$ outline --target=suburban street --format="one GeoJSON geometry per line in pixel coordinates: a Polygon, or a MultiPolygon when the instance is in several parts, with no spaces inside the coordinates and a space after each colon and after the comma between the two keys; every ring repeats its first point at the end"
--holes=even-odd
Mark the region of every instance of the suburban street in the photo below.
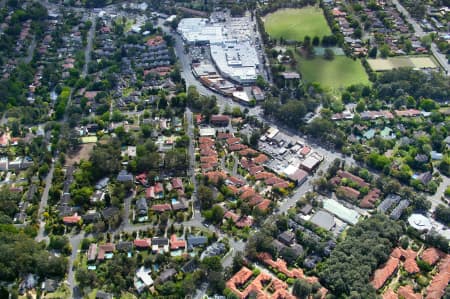
{"type": "Polygon", "coordinates": [[[39,242],[46,239],[45,235],[44,237],[45,227],[45,222],[42,215],[45,210],[47,206],[49,191],[51,187],[53,178],[54,168],[54,163],[52,163],[48,174],[45,180],[45,187],[43,192],[41,198],[38,211],[39,227],[38,233],[35,239],[38,243],[39,242]]]}
{"type": "Polygon", "coordinates": [[[89,64],[91,60],[91,53],[93,46],[93,40],[95,36],[96,20],[96,15],[91,13],[90,16],[90,20],[92,23],[91,27],[88,33],[87,40],[87,45],[85,51],[85,63],[83,67],[82,78],[86,77],[88,73],[88,70],[89,64]]]}

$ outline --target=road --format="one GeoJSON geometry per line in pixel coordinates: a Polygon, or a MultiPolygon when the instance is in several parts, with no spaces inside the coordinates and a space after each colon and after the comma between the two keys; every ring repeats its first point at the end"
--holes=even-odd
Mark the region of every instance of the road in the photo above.
{"type": "Polygon", "coordinates": [[[31,43],[29,46],[27,50],[27,55],[24,59],[24,62],[27,64],[31,62],[33,58],[35,49],[37,44],[35,35],[33,37],[31,43]]]}
{"type": "Polygon", "coordinates": [[[69,286],[71,293],[71,298],[77,299],[82,298],[80,290],[76,287],[75,283],[75,279],[74,262],[78,254],[81,242],[84,237],[83,234],[75,234],[77,235],[70,236],[69,240],[72,248],[72,252],[70,257],[69,258],[69,269],[67,279],[67,283],[69,286]]]}
{"type": "Polygon", "coordinates": [[[54,168],[54,163],[52,163],[48,174],[45,180],[45,187],[43,192],[41,198],[38,211],[39,227],[38,233],[35,239],[38,242],[48,239],[44,236],[45,228],[45,222],[42,216],[42,215],[45,210],[47,206],[49,191],[51,187],[53,178],[54,168]]]}
{"type": "Polygon", "coordinates": [[[96,20],[95,14],[91,14],[90,16],[90,20],[92,23],[91,27],[88,33],[87,39],[87,43],[85,51],[85,63],[83,67],[82,76],[83,78],[87,76],[89,64],[91,60],[91,53],[93,46],[93,40],[95,36],[96,20]]]}
{"type": "MultiPolygon", "coordinates": [[[[417,22],[401,4],[398,0],[392,0],[393,3],[396,7],[398,11],[402,13],[405,17],[407,21],[407,22],[411,24],[415,32],[418,37],[422,37],[426,35],[427,33],[423,31],[421,27],[417,22]]],[[[438,61],[441,66],[443,67],[445,72],[447,76],[450,76],[450,66],[446,57],[446,56],[439,51],[437,46],[434,42],[431,45],[431,51],[434,56],[438,61]]]]}
{"type": "Polygon", "coordinates": [[[444,197],[444,194],[447,187],[450,186],[450,178],[442,174],[441,173],[441,177],[443,180],[439,186],[435,194],[428,196],[428,200],[431,202],[432,206],[430,210],[432,214],[436,208],[439,204],[445,204],[441,199],[441,197],[444,197]]]}

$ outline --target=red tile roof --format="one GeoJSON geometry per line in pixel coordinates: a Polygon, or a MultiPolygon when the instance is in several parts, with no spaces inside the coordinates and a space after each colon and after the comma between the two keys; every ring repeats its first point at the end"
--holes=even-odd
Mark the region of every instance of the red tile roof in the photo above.
{"type": "Polygon", "coordinates": [[[258,155],[257,157],[253,158],[253,161],[257,164],[262,164],[268,161],[269,159],[266,155],[262,154],[258,155]]]}
{"type": "Polygon", "coordinates": [[[385,299],[398,299],[398,297],[396,293],[395,294],[393,290],[389,288],[383,295],[382,298],[385,299]]]}
{"type": "Polygon", "coordinates": [[[170,238],[170,248],[171,250],[175,250],[183,248],[186,248],[186,241],[183,239],[178,239],[176,235],[174,233],[170,238]]]}
{"type": "Polygon", "coordinates": [[[235,224],[239,219],[239,215],[238,215],[235,213],[231,211],[227,211],[224,215],[224,218],[227,219],[232,219],[232,220],[235,224]]]}
{"type": "Polygon", "coordinates": [[[419,293],[415,293],[411,285],[408,285],[399,287],[397,292],[400,297],[406,299],[421,299],[423,298],[421,294],[419,293]]]}
{"type": "Polygon", "coordinates": [[[162,212],[169,211],[171,210],[171,206],[168,204],[156,204],[151,207],[151,210],[157,212],[162,212]]]}
{"type": "Polygon", "coordinates": [[[388,260],[384,265],[384,266],[376,270],[374,274],[373,278],[371,282],[372,286],[377,290],[381,288],[385,283],[394,273],[397,269],[399,264],[399,259],[394,257],[390,256],[388,260]]]}
{"type": "Polygon", "coordinates": [[[431,282],[427,288],[427,294],[426,299],[431,299],[440,298],[444,295],[446,287],[447,287],[450,280],[450,256],[448,253],[439,265],[439,273],[434,276],[431,282]]]}
{"type": "Polygon", "coordinates": [[[342,192],[345,196],[352,199],[356,199],[359,197],[360,193],[359,191],[353,188],[346,186],[341,186],[336,190],[342,192]]]}
{"type": "Polygon", "coordinates": [[[221,171],[211,171],[206,173],[205,176],[207,176],[209,180],[215,184],[217,184],[219,181],[219,179],[226,179],[227,175],[225,172],[221,171]]]}
{"type": "Polygon", "coordinates": [[[264,171],[264,167],[262,166],[254,166],[250,168],[249,171],[250,174],[253,175],[257,174],[259,172],[264,171]]]}
{"type": "Polygon", "coordinates": [[[173,178],[171,182],[173,188],[176,189],[183,189],[183,184],[181,179],[179,178],[173,178]]]}
{"type": "Polygon", "coordinates": [[[269,172],[263,171],[261,172],[260,172],[256,174],[255,175],[255,179],[258,180],[263,180],[273,177],[275,177],[275,174],[269,172]]]}
{"type": "Polygon", "coordinates": [[[114,251],[115,249],[115,244],[111,243],[107,243],[100,245],[98,248],[98,254],[97,259],[99,260],[103,260],[105,255],[105,253],[110,253],[114,251]]]}
{"type": "Polygon", "coordinates": [[[375,207],[375,204],[376,202],[379,198],[381,194],[381,192],[379,189],[375,188],[375,189],[370,190],[370,192],[361,200],[360,205],[361,208],[367,208],[371,209],[375,207]]]}
{"type": "Polygon", "coordinates": [[[81,219],[81,217],[80,215],[79,217],[77,213],[73,214],[75,215],[63,217],[63,222],[66,224],[74,224],[78,223],[81,219]]]}
{"type": "Polygon", "coordinates": [[[234,144],[229,147],[230,151],[238,151],[248,148],[246,145],[240,144],[234,144]]]}
{"type": "Polygon", "coordinates": [[[346,171],[338,170],[337,174],[339,177],[348,179],[352,181],[358,185],[360,187],[369,187],[369,184],[366,182],[361,178],[346,171]]]}
{"type": "Polygon", "coordinates": [[[444,253],[438,249],[434,248],[435,247],[430,247],[423,251],[422,255],[421,256],[422,260],[423,260],[429,264],[432,265],[436,264],[441,258],[445,257],[445,253],[444,253]]]}
{"type": "Polygon", "coordinates": [[[226,141],[227,144],[230,145],[236,144],[240,143],[241,139],[242,138],[236,137],[230,137],[232,138],[228,138],[226,141]]]}
{"type": "Polygon", "coordinates": [[[144,239],[135,239],[133,242],[135,247],[139,249],[142,249],[151,247],[151,240],[150,238],[146,238],[144,239]]]}
{"type": "Polygon", "coordinates": [[[147,40],[146,45],[152,47],[158,46],[164,43],[165,42],[162,36],[157,36],[153,38],[149,38],[151,39],[147,40]]]}
{"type": "Polygon", "coordinates": [[[416,260],[417,252],[414,251],[410,249],[405,250],[399,247],[396,247],[391,254],[391,256],[400,259],[404,259],[404,263],[403,265],[406,271],[411,274],[416,273],[418,273],[420,270],[416,262],[416,260]]]}
{"type": "Polygon", "coordinates": [[[271,203],[271,201],[267,199],[264,199],[261,203],[257,204],[257,207],[262,211],[267,211],[267,210],[269,207],[271,203]]]}

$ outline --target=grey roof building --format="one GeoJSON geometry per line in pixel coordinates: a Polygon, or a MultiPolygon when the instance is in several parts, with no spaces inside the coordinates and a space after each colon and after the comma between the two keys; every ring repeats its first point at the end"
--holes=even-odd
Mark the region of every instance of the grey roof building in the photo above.
{"type": "Polygon", "coordinates": [[[311,217],[310,222],[326,230],[331,230],[335,225],[335,221],[334,216],[333,216],[327,212],[323,211],[319,211],[311,217]]]}
{"type": "Polygon", "coordinates": [[[195,247],[203,246],[204,245],[208,243],[208,241],[207,237],[201,236],[195,236],[191,235],[187,237],[187,239],[188,249],[192,249],[195,247]]]}
{"type": "Polygon", "coordinates": [[[394,220],[398,220],[401,216],[403,212],[409,205],[409,201],[407,200],[402,200],[398,205],[398,206],[394,208],[390,215],[390,218],[394,220]]]}
{"type": "Polygon", "coordinates": [[[138,216],[147,216],[148,214],[148,207],[146,199],[142,197],[143,198],[138,199],[136,203],[136,209],[138,216]]]}
{"type": "Polygon", "coordinates": [[[389,194],[381,203],[378,207],[377,209],[379,212],[386,213],[392,206],[397,204],[401,199],[401,197],[397,195],[393,194],[389,194]]]}

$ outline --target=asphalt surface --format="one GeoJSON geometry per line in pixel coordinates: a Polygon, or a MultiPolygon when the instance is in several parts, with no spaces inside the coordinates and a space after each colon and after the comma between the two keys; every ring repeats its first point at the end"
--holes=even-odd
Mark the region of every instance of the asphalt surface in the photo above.
{"type": "Polygon", "coordinates": [[[45,187],[43,192],[41,198],[38,211],[39,227],[38,233],[35,239],[38,242],[49,239],[44,235],[45,231],[45,222],[42,215],[45,210],[47,206],[49,191],[51,187],[53,178],[54,168],[54,163],[52,163],[48,174],[45,180],[45,187]]]}

